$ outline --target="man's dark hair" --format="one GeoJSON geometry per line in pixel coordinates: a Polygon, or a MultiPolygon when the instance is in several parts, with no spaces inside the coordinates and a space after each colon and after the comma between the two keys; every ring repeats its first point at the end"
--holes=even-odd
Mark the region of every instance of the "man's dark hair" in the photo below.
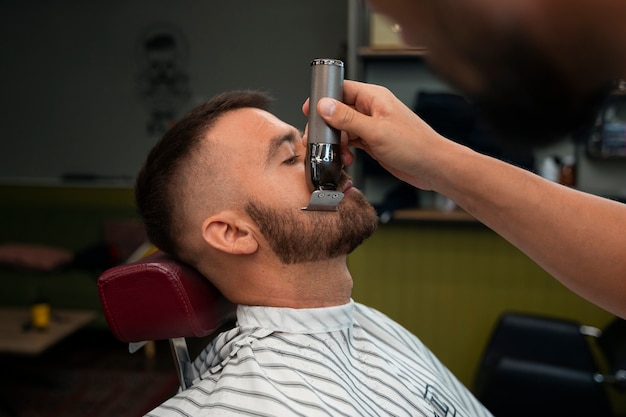
{"type": "Polygon", "coordinates": [[[265,93],[254,91],[235,91],[221,94],[194,109],[170,128],[150,152],[136,179],[135,190],[135,200],[150,242],[163,251],[182,260],[181,235],[181,211],[176,208],[185,204],[178,200],[181,176],[191,156],[198,150],[208,131],[223,114],[242,108],[258,108],[264,110],[269,110],[271,99],[265,93]]]}

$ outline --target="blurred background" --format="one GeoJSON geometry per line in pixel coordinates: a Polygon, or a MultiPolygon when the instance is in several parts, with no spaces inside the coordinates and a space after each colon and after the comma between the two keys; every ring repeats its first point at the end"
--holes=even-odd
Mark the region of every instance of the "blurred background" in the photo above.
{"type": "MultiPolygon", "coordinates": [[[[345,60],[347,78],[385,85],[438,130],[453,139],[573,187],[620,200],[626,196],[626,136],[602,138],[603,124],[587,137],[567,138],[549,148],[532,152],[506,149],[491,141],[488,128],[476,120],[471,105],[428,69],[423,59],[429,52],[423,48],[406,49],[398,41],[398,26],[369,11],[360,0],[268,1],[116,0],[104,2],[61,0],[53,2],[0,1],[0,122],[0,243],[36,244],[82,254],[100,244],[132,252],[137,247],[137,232],[124,235],[119,228],[137,221],[131,183],[148,151],[172,123],[199,103],[222,91],[237,89],[261,89],[275,97],[274,113],[302,130],[307,123],[300,106],[309,95],[310,61],[323,56],[345,60]],[[111,234],[111,224],[117,224],[117,233],[111,234]]],[[[361,152],[351,170],[356,184],[377,208],[382,220],[378,232],[348,258],[355,281],[354,299],[379,309],[415,333],[471,390],[494,326],[503,313],[513,311],[562,318],[603,329],[614,317],[566,289],[515,248],[440,195],[418,191],[397,181],[361,152]]],[[[125,260],[104,258],[104,262],[71,264],[48,271],[0,264],[0,323],[0,339],[39,337],[28,326],[32,303],[45,300],[54,312],[90,312],[94,317],[35,354],[6,348],[0,351],[0,364],[12,366],[0,378],[0,415],[86,415],[139,415],[143,411],[129,405],[128,397],[141,398],[140,409],[158,405],[176,389],[174,369],[167,347],[157,343],[156,353],[128,355],[126,346],[113,338],[104,320],[95,281],[104,268],[125,260]],[[34,397],[43,398],[36,407],[27,408],[34,397]]],[[[624,96],[617,94],[606,114],[614,133],[624,118],[624,96]]],[[[624,396],[610,392],[618,410],[625,411],[624,396]]],[[[207,341],[199,339],[192,347],[201,348],[207,341]]]]}

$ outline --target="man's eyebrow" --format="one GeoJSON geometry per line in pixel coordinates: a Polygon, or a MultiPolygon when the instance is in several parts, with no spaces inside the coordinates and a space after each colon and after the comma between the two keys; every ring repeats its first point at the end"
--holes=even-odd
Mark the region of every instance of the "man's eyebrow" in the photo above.
{"type": "Polygon", "coordinates": [[[271,139],[270,143],[266,157],[265,165],[268,166],[272,159],[278,150],[285,142],[290,143],[295,143],[298,139],[297,132],[296,130],[292,130],[287,133],[279,135],[271,139]]]}

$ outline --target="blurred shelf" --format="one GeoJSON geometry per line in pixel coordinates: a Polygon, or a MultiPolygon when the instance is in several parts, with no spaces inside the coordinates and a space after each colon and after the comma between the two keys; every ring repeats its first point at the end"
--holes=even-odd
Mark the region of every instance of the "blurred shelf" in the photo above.
{"type": "Polygon", "coordinates": [[[359,48],[358,51],[359,56],[363,58],[378,59],[389,59],[420,58],[428,54],[428,51],[424,48],[385,48],[364,46],[359,48]]]}

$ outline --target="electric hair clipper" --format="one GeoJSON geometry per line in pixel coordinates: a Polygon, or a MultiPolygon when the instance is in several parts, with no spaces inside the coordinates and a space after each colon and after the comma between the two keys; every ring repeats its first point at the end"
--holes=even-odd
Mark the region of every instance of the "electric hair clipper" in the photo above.
{"type": "Polygon", "coordinates": [[[316,59],[311,62],[311,89],[309,107],[307,152],[305,162],[307,177],[314,189],[308,205],[302,210],[323,211],[336,211],[338,205],[344,197],[343,193],[336,190],[342,174],[342,166],[340,154],[340,131],[329,126],[319,115],[317,111],[317,103],[321,98],[326,97],[343,100],[344,65],[342,61],[334,59],[316,59]]]}

